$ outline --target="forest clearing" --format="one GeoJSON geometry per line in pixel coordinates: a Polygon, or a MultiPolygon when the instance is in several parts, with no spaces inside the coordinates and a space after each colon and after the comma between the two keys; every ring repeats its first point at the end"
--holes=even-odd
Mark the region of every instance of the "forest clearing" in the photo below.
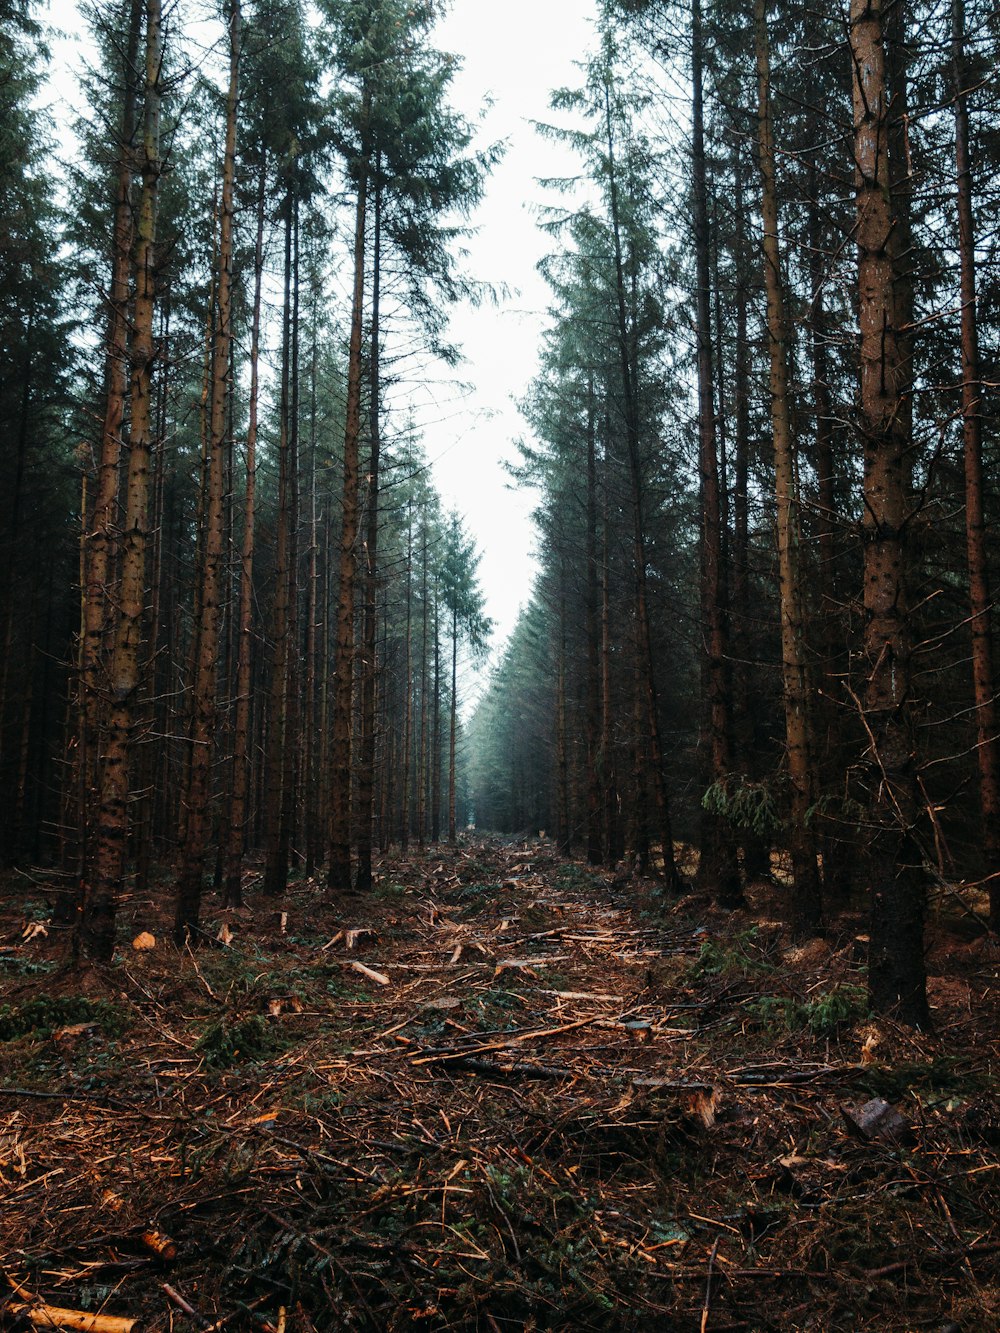
{"type": "Polygon", "coordinates": [[[929,963],[933,1034],[866,1016],[861,917],[839,917],[825,939],[797,944],[776,917],[788,885],[754,884],[750,912],[724,913],[696,892],[665,905],[654,882],[616,881],[537,840],[444,847],[378,866],[372,895],[324,907],[312,882],[295,882],[279,912],[254,892],[260,872],[248,871],[248,907],[212,913],[213,949],[177,950],[161,900],[132,897],[123,907],[133,938],[156,937],[148,951],[126,946],[99,988],[82,993],[77,975],[56,969],[57,932],[8,897],[3,915],[0,1022],[5,1078],[0,1097],[0,1249],[6,1317],[37,1302],[115,1316],[105,1330],[477,1329],[880,1330],[994,1330],[1000,1320],[1000,1109],[996,1096],[999,950],[942,900],[932,914],[929,963]]]}

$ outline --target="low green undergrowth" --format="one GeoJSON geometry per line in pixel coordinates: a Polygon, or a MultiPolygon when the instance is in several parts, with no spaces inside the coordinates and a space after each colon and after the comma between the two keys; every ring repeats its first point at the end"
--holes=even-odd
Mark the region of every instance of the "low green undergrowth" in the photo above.
{"type": "Polygon", "coordinates": [[[846,984],[804,1002],[790,997],[771,995],[764,995],[747,1003],[746,1012],[766,1030],[772,1033],[806,1031],[818,1037],[833,1037],[843,1027],[860,1021],[867,1014],[867,995],[862,987],[846,984]]]}
{"type": "Polygon", "coordinates": [[[106,1000],[95,1000],[82,996],[42,996],[17,1004],[0,1006],[0,1042],[6,1042],[29,1036],[45,1038],[61,1027],[82,1023],[95,1023],[107,1037],[119,1037],[130,1027],[130,1018],[126,1010],[106,1000]]]}
{"type": "Polygon", "coordinates": [[[696,981],[709,977],[736,975],[747,977],[774,972],[776,964],[768,955],[769,942],[762,937],[757,927],[752,927],[736,936],[728,947],[721,947],[710,939],[702,944],[698,955],[690,969],[690,979],[696,981]]]}
{"type": "Polygon", "coordinates": [[[260,1014],[236,1019],[226,1014],[207,1025],[198,1040],[195,1047],[209,1068],[224,1069],[242,1062],[253,1062],[265,1059],[285,1049],[288,1043],[282,1032],[260,1014]]]}

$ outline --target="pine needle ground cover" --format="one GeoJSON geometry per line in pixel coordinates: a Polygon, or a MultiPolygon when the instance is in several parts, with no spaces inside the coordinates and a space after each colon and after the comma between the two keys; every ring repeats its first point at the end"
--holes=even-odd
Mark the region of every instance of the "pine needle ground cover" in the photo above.
{"type": "Polygon", "coordinates": [[[995,1089],[998,1050],[997,943],[942,915],[934,924],[929,965],[935,1032],[927,1036],[866,1016],[862,919],[844,915],[827,938],[797,945],[781,924],[781,891],[760,884],[746,913],[721,914],[695,895],[664,903],[649,885],[621,882],[555,856],[546,843],[469,845],[381,865],[372,895],[325,906],[320,885],[300,881],[279,905],[258,897],[248,876],[249,908],[217,915],[201,949],[176,951],[158,902],[129,901],[130,938],[149,931],[156,947],[122,950],[109,970],[83,978],[60,969],[57,929],[45,921],[43,884],[29,918],[12,896],[0,946],[0,1260],[5,1282],[2,1319],[24,1322],[43,1303],[152,1330],[515,1329],[992,1330],[1000,1326],[1000,1108],[995,1089]]]}

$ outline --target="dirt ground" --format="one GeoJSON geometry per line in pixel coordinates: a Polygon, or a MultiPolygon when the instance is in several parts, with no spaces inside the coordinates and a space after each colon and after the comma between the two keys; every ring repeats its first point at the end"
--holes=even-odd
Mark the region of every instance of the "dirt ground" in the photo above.
{"type": "Polygon", "coordinates": [[[113,1317],[106,1333],[146,1330],[584,1330],[1000,1330],[1000,1102],[997,1091],[1000,949],[943,901],[931,924],[930,985],[936,1031],[925,1035],[865,1016],[863,918],[844,915],[824,939],[796,946],[781,923],[780,889],[756,885],[748,911],[725,915],[694,894],[666,903],[652,885],[620,881],[557,857],[549,844],[489,842],[384,862],[372,897],[329,905],[319,883],[299,880],[278,906],[255,895],[255,874],[247,875],[248,908],[206,913],[206,947],[180,952],[168,941],[169,902],[129,900],[123,914],[123,946],[113,968],[84,980],[63,970],[44,880],[8,882],[0,930],[0,1323],[44,1326],[39,1304],[113,1317]],[[131,947],[141,931],[154,936],[154,948],[131,947]]]}

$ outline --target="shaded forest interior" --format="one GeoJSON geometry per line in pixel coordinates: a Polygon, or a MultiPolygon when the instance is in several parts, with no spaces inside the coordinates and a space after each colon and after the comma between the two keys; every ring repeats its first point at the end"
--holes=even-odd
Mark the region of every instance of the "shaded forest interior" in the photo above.
{"type": "MultiPolygon", "coordinates": [[[[827,13],[795,2],[595,0],[592,42],[575,87],[554,90],[543,134],[566,152],[566,178],[541,182],[549,311],[509,475],[535,497],[538,578],[472,706],[472,680],[493,642],[475,532],[440,498],[426,386],[462,360],[448,333],[452,308],[506,298],[464,267],[463,242],[505,151],[450,102],[456,59],[435,46],[436,5],[394,0],[225,0],[209,18],[157,0],[107,0],[80,11],[95,55],[68,126],[41,113],[51,72],[43,22],[30,0],[0,0],[0,844],[6,912],[0,952],[0,1044],[19,1074],[0,1131],[2,1182],[37,1204],[45,1134],[122,1136],[109,1107],[173,1136],[160,1183],[172,1227],[202,1215],[204,1181],[250,1208],[273,1176],[283,1201],[256,1214],[239,1270],[212,1269],[201,1326],[283,1308],[307,1331],[323,1299],[348,1301],[362,1327],[473,1326],[487,1271],[506,1293],[482,1326],[629,1327],[679,1306],[649,1285],[654,1270],[705,1328],[906,1326],[954,1316],[963,1328],[997,1327],[992,1241],[997,932],[1000,928],[1000,772],[994,676],[1000,319],[1000,8],[983,0],[851,0],[827,13]],[[390,987],[378,949],[417,972],[417,939],[455,927],[435,1013],[413,986],[376,1001],[356,986],[390,987]],[[883,1238],[809,1239],[870,1169],[884,1194],[883,1238]],[[448,1090],[477,1104],[478,1158],[436,1100],[432,1035],[448,1038],[448,1090]],[[498,1090],[523,1077],[553,1087],[504,1138],[498,1090]],[[789,1279],[781,1323],[757,1322],[743,1283],[789,1279]],[[767,1041],[781,1045],[768,1113],[755,1121],[735,1091],[765,1077],[767,1041]],[[708,1224],[695,1198],[663,1200],[696,1161],[716,1195],[708,1224]],[[343,1181],[359,1190],[358,1264],[329,1257],[348,1244],[343,1181]],[[364,1080],[365,1159],[337,1118],[364,1080]],[[446,1131],[397,1126],[400,1104],[430,1100],[446,1131]],[[573,1180],[535,1158],[584,1136],[573,1180]],[[248,1127],[258,1096],[302,1133],[248,1127]],[[419,1139],[453,1174],[423,1194],[419,1139]],[[894,1308],[884,1283],[916,1268],[910,1314],[894,1308]],[[770,1209],[795,1225],[762,1268],[770,1209]],[[484,847],[481,879],[467,879],[479,829],[514,840],[484,847]],[[531,1044],[580,1024],[561,1061],[531,1044]],[[503,976],[516,938],[527,990],[503,976]],[[414,1048],[428,1062],[414,1084],[398,1073],[414,1048]],[[432,1220],[440,1220],[433,1255],[410,1234],[432,1220]],[[615,1190],[660,1200],[638,1216],[615,1190]],[[530,1235],[550,1248],[529,1281],[530,1235]],[[128,1061],[148,1074],[111,1096],[128,1061]],[[596,1059],[608,1024],[615,1054],[596,1059]]],[[[97,1204],[97,1173],[78,1207],[124,1210],[99,1263],[127,1278],[153,1261],[130,1250],[147,1195],[97,1204]]],[[[34,1283],[62,1255],[43,1207],[15,1269],[34,1283]]]]}

